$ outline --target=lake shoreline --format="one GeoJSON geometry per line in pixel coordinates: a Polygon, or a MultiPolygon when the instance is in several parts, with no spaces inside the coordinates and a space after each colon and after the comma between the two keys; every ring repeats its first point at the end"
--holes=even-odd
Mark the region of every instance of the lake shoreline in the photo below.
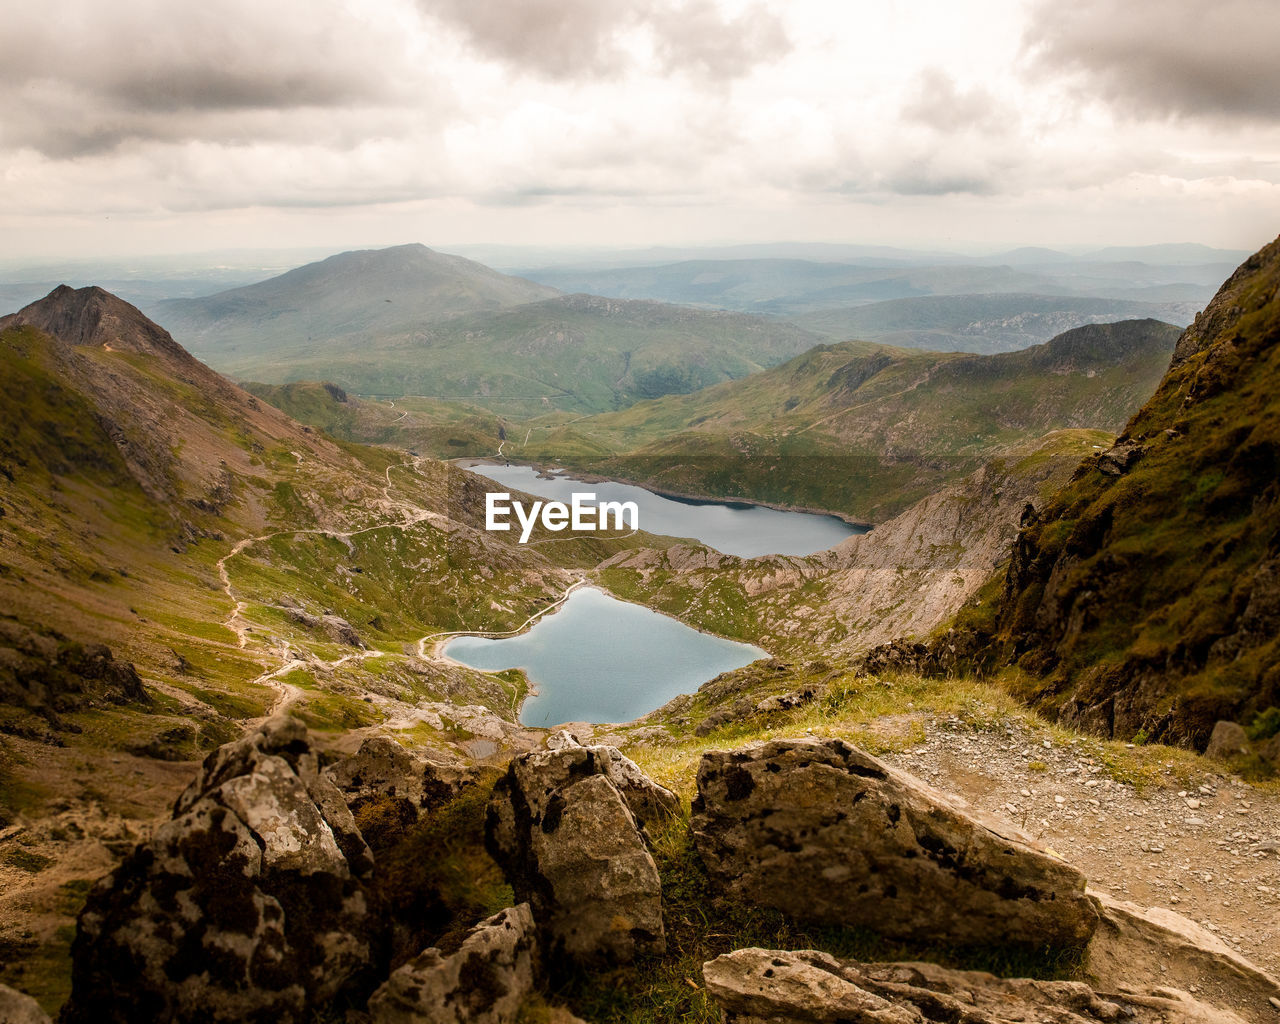
{"type": "Polygon", "coordinates": [[[548,477],[555,475],[585,483],[616,483],[637,487],[659,496],[682,503],[700,505],[737,505],[767,508],[776,511],[831,517],[865,533],[874,529],[876,524],[858,520],[844,513],[833,510],[787,504],[742,497],[719,497],[691,494],[657,487],[645,482],[613,476],[606,476],[557,465],[496,458],[492,456],[476,456],[447,460],[466,469],[461,463],[521,466],[534,470],[540,475],[548,477]],[[558,471],[556,475],[548,471],[549,465],[558,471]]]}
{"type": "MultiPolygon", "coordinates": [[[[424,656],[440,663],[492,675],[512,668],[488,670],[461,662],[445,653],[444,648],[455,639],[468,636],[497,640],[514,638],[526,634],[547,616],[560,610],[573,594],[587,590],[593,590],[610,599],[645,610],[682,626],[704,636],[752,648],[763,653],[747,664],[774,657],[770,652],[751,642],[724,636],[684,621],[676,616],[633,600],[628,600],[613,593],[597,581],[579,580],[569,587],[559,599],[538,612],[514,631],[490,631],[478,630],[453,632],[432,642],[430,653],[423,652],[424,656]]],[[[528,667],[512,666],[526,677],[528,688],[516,708],[516,723],[529,728],[543,728],[525,723],[520,720],[526,701],[531,697],[540,695],[537,685],[528,675],[528,667]]],[[[639,720],[652,713],[655,708],[627,720],[591,723],[599,725],[626,725],[639,720]]],[[[696,685],[704,685],[709,679],[696,685]]]]}

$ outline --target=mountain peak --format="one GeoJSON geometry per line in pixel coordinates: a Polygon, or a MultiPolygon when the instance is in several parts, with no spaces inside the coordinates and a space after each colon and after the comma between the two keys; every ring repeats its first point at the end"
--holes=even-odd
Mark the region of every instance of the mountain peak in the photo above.
{"type": "Polygon", "coordinates": [[[133,305],[96,285],[75,289],[63,283],[43,298],[0,320],[0,329],[29,324],[67,345],[99,347],[109,350],[190,357],[168,332],[152,321],[133,305]]]}

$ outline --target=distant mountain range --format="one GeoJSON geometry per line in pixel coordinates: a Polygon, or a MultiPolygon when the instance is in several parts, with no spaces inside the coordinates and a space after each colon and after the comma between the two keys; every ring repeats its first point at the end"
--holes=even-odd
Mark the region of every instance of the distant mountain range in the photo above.
{"type": "MultiPolygon", "coordinates": [[[[1071,297],[1075,308],[1098,314],[1107,313],[1108,303],[1118,299],[1154,303],[1188,303],[1199,309],[1234,263],[1227,261],[1168,266],[1135,262],[1084,260],[1057,254],[1023,251],[1012,264],[960,259],[929,263],[901,260],[866,259],[854,263],[789,259],[693,260],[647,267],[530,269],[522,272],[529,278],[568,291],[704,305],[792,317],[819,311],[843,310],[868,303],[925,296],[1025,295],[1071,297]]],[[[1171,311],[1150,306],[1147,314],[1164,315],[1171,311]]]]}
{"type": "Polygon", "coordinates": [[[360,394],[387,396],[417,395],[465,401],[523,415],[558,408],[584,414],[624,407],[639,399],[690,391],[774,365],[811,347],[819,339],[806,331],[774,319],[667,304],[559,294],[553,288],[500,274],[479,264],[415,245],[343,254],[263,282],[205,298],[162,302],[154,308],[191,350],[224,372],[269,383],[323,378],[360,394]]]}

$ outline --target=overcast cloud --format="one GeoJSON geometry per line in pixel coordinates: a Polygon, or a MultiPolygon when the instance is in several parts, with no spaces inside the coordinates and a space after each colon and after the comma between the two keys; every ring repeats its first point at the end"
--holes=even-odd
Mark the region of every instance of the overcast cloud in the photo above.
{"type": "Polygon", "coordinates": [[[1041,70],[1078,75],[1082,89],[1097,94],[1132,116],[1156,115],[1201,118],[1211,122],[1226,119],[1280,121],[1280,4],[1273,0],[1163,0],[1155,7],[1126,0],[1075,0],[1067,4],[1054,0],[1039,0],[1026,36],[1041,70]]]}
{"type": "Polygon", "coordinates": [[[149,0],[52,0],[8,11],[0,45],[0,220],[10,252],[167,250],[256,245],[505,242],[646,244],[797,239],[913,244],[1200,241],[1248,248],[1280,230],[1279,6],[1272,0],[1166,0],[1158,12],[1120,0],[1050,4],[1042,0],[883,0],[836,5],[822,0],[283,0],[211,0],[188,6],[149,0]]]}

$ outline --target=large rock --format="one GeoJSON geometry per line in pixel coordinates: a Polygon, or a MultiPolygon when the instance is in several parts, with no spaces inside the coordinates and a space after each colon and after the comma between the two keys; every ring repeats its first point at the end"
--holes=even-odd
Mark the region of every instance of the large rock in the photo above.
{"type": "Polygon", "coordinates": [[[958,971],[923,963],[864,964],[856,961],[841,961],[817,951],[794,952],[744,948],[704,964],[703,973],[709,995],[723,1008],[725,1024],[928,1024],[945,1021],[966,1024],[1007,1024],[1022,1021],[1051,1021],[1055,1024],[1093,1024],[1123,1020],[1138,1024],[1245,1024],[1236,1014],[1202,1003],[1181,990],[1126,986],[1115,992],[1102,993],[1081,982],[1003,979],[981,972],[958,971]]]}
{"type": "Polygon", "coordinates": [[[527,903],[501,911],[472,928],[455,952],[446,955],[433,946],[402,966],[371,996],[368,1007],[372,1024],[511,1024],[516,1021],[521,1007],[530,994],[541,969],[533,916],[527,903]]]}
{"type": "Polygon", "coordinates": [[[1227,1007],[1252,1024],[1274,1024],[1280,1015],[1280,983],[1201,926],[1167,908],[1144,908],[1130,902],[1117,900],[1103,893],[1091,893],[1101,909],[1101,922],[1089,945],[1086,966],[1090,977],[1101,986],[1115,987],[1130,979],[1161,977],[1165,981],[1196,992],[1217,1005],[1227,1007]]]}
{"type": "Polygon", "coordinates": [[[1220,719],[1214,726],[1204,754],[1208,759],[1227,760],[1249,753],[1250,745],[1246,731],[1237,723],[1220,719]]]}
{"type": "Polygon", "coordinates": [[[6,985],[0,984],[0,1024],[50,1024],[50,1018],[33,998],[6,985]]]}
{"type": "Polygon", "coordinates": [[[919,942],[923,938],[957,945],[1083,946],[1095,930],[1098,916],[1080,872],[1042,849],[1012,825],[985,816],[842,741],[810,739],[766,742],[732,752],[709,752],[701,759],[692,822],[695,844],[714,883],[737,898],[778,909],[799,920],[825,924],[864,926],[891,937],[919,942]]]}
{"type": "Polygon", "coordinates": [[[545,935],[549,961],[565,957],[582,964],[630,962],[639,954],[664,952],[665,943],[661,911],[661,881],[640,829],[643,823],[655,824],[676,805],[676,797],[644,777],[638,768],[612,748],[568,746],[558,750],[530,752],[513,760],[495,788],[487,813],[486,839],[489,850],[507,874],[518,900],[528,900],[545,935]]]}
{"type": "Polygon", "coordinates": [[[363,882],[373,861],[339,792],[320,774],[302,722],[278,715],[247,736],[212,753],[176,803],[173,816],[93,889],[81,914],[73,950],[73,990],[62,1019],[67,1022],[269,1019],[284,1022],[308,1019],[314,1009],[363,984],[370,964],[375,923],[367,911],[363,882]]]}
{"type": "Polygon", "coordinates": [[[373,800],[392,798],[416,821],[421,814],[436,809],[456,797],[463,788],[475,779],[475,769],[446,754],[429,759],[407,749],[387,736],[375,736],[365,740],[356,753],[337,762],[325,770],[326,777],[341,791],[353,810],[373,800]]]}

